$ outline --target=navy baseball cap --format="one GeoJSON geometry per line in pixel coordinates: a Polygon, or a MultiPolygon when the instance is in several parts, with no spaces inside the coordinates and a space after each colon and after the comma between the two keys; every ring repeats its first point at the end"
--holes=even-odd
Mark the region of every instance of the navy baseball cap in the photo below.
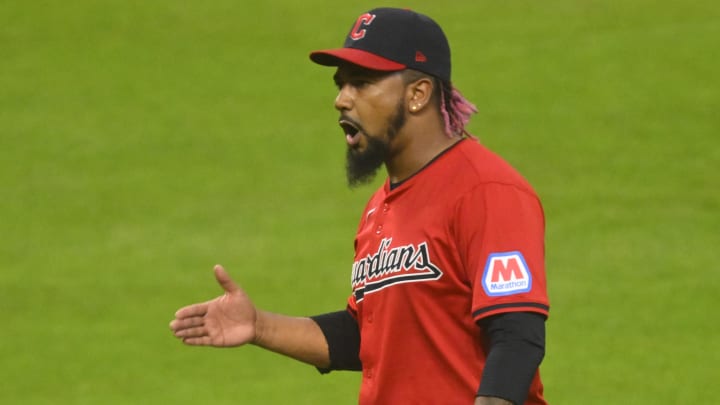
{"type": "Polygon", "coordinates": [[[390,8],[376,8],[359,16],[354,23],[349,32],[342,48],[315,51],[310,54],[310,59],[315,63],[326,66],[337,66],[345,61],[369,69],[383,71],[397,71],[407,69],[413,69],[432,75],[449,82],[451,74],[451,61],[449,44],[445,35],[440,26],[429,17],[408,9],[390,8]]]}

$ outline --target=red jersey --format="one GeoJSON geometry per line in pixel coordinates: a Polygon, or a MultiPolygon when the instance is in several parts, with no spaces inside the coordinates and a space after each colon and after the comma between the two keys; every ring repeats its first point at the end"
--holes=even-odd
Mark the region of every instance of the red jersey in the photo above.
{"type": "MultiPolygon", "coordinates": [[[[480,144],[471,140],[463,140],[442,154],[416,174],[391,190],[388,181],[371,197],[361,218],[355,241],[355,260],[352,273],[352,294],[349,300],[349,309],[358,322],[361,338],[360,357],[363,367],[359,403],[363,405],[402,404],[472,404],[479,386],[486,355],[481,342],[481,331],[476,322],[484,317],[509,311],[530,311],[547,315],[549,309],[544,268],[544,215],[538,198],[528,182],[506,162],[480,144]]],[[[545,404],[540,376],[535,374],[526,404],[545,404]]]]}

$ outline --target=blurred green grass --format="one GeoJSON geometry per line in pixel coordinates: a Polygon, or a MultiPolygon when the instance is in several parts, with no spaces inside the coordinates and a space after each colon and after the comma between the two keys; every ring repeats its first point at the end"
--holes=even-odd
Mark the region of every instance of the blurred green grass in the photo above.
{"type": "MultiPolygon", "coordinates": [[[[348,277],[356,219],[373,187],[351,191],[343,184],[343,140],[334,124],[332,71],[309,63],[308,51],[339,45],[354,16],[367,6],[316,0],[299,3],[285,0],[270,3],[104,2],[0,2],[0,301],[6,332],[0,340],[0,404],[250,403],[355,404],[358,376],[348,372],[319,377],[314,369],[253,348],[218,350],[183,347],[170,336],[167,325],[177,307],[218,295],[210,269],[222,262],[262,308],[293,314],[312,314],[342,308],[349,290],[348,277]]],[[[420,0],[402,4],[434,16],[444,27],[453,45],[455,83],[481,110],[469,129],[523,172],[543,198],[547,217],[547,260],[552,312],[548,327],[548,352],[542,368],[548,399],[554,404],[680,404],[706,401],[720,378],[720,329],[711,310],[717,304],[720,214],[719,88],[716,71],[720,61],[720,12],[713,2],[637,1],[633,3],[560,0],[540,3],[524,0],[440,3],[420,0]]]]}

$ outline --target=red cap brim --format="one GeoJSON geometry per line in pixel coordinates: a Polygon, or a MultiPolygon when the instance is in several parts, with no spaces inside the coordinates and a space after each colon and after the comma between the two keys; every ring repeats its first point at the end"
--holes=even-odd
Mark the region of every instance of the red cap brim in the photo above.
{"type": "Polygon", "coordinates": [[[340,49],[321,50],[310,53],[310,59],[315,63],[326,66],[337,66],[343,62],[351,63],[368,69],[384,71],[393,71],[404,70],[407,66],[363,50],[351,48],[338,48],[340,49]]]}

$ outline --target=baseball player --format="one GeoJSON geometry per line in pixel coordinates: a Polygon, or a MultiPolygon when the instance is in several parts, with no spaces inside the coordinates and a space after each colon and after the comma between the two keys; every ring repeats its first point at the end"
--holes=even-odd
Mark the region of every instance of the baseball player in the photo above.
{"type": "Polygon", "coordinates": [[[335,104],[347,146],[347,174],[350,185],[366,183],[383,164],[389,177],[371,197],[360,218],[355,241],[355,254],[351,275],[352,292],[344,310],[311,317],[292,317],[258,310],[222,267],[216,265],[214,274],[226,293],[214,300],[181,308],[170,325],[175,335],[189,345],[236,346],[251,343],[316,366],[323,373],[338,370],[362,371],[359,404],[546,404],[538,369],[545,352],[545,321],[549,311],[544,268],[544,214],[538,197],[526,180],[506,162],[480,144],[464,128],[475,109],[451,84],[450,48],[440,26],[427,16],[406,9],[376,8],[360,15],[353,23],[342,48],[312,52],[309,58],[317,64],[335,67],[334,81],[339,89],[335,104]]]}

